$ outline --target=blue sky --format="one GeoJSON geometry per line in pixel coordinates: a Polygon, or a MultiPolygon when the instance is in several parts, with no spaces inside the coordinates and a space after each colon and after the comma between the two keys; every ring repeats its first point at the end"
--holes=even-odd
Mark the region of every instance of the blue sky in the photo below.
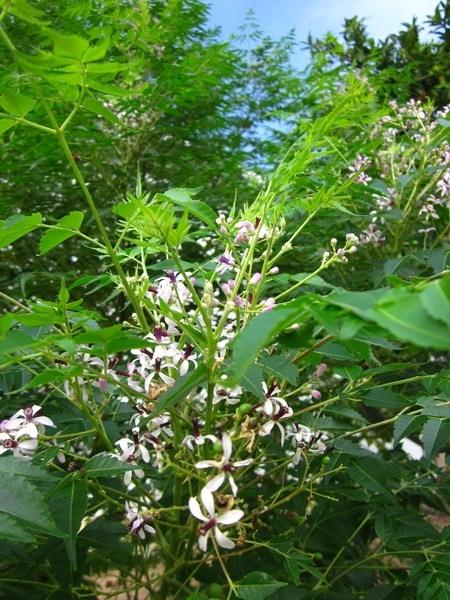
{"type": "MultiPolygon", "coordinates": [[[[327,31],[338,33],[345,18],[357,15],[365,18],[369,32],[376,38],[383,38],[388,34],[397,32],[403,22],[409,21],[416,15],[422,23],[425,16],[433,12],[439,0],[210,0],[211,8],[210,24],[221,26],[224,37],[236,32],[244,20],[247,12],[252,9],[263,30],[273,37],[279,37],[295,27],[298,41],[304,41],[310,31],[316,38],[327,31]]],[[[306,53],[299,52],[294,60],[299,67],[306,62],[306,53]]]]}

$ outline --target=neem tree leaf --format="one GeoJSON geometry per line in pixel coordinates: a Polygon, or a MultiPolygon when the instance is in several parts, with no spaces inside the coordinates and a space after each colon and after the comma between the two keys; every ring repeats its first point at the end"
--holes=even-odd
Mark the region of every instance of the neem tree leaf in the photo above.
{"type": "Polygon", "coordinates": [[[437,419],[432,418],[426,422],[422,430],[422,440],[427,458],[430,459],[438,452],[448,439],[450,435],[450,419],[437,419]]]}
{"type": "Polygon", "coordinates": [[[416,432],[421,426],[424,420],[424,417],[420,415],[400,415],[396,420],[394,427],[394,444],[397,445],[400,440],[412,433],[416,432]]]}
{"type": "Polygon", "coordinates": [[[198,200],[193,200],[192,196],[198,191],[185,188],[173,188],[173,189],[166,191],[162,196],[168,199],[173,203],[181,207],[189,212],[213,228],[215,225],[216,214],[210,206],[203,202],[198,200]]]}
{"type": "Polygon", "coordinates": [[[17,121],[13,119],[3,118],[1,119],[0,120],[0,134],[4,133],[5,132],[17,124],[17,121]]]}
{"type": "Polygon", "coordinates": [[[41,226],[42,221],[42,217],[40,213],[34,213],[30,216],[20,215],[22,214],[15,215],[2,222],[0,226],[0,249],[6,246],[41,226]]]}
{"type": "Polygon", "coordinates": [[[246,575],[237,587],[238,597],[243,600],[263,600],[271,595],[280,588],[287,586],[287,583],[278,581],[268,574],[263,572],[256,571],[246,575]]]}
{"type": "Polygon", "coordinates": [[[50,474],[47,470],[30,462],[21,459],[11,455],[4,455],[0,457],[0,481],[2,480],[3,476],[8,474],[22,476],[29,479],[48,481],[55,481],[55,477],[50,474]]]}
{"type": "Polygon", "coordinates": [[[6,514],[0,514],[0,539],[5,539],[11,542],[21,542],[26,543],[34,541],[34,537],[29,533],[16,521],[6,514]]]}
{"type": "Polygon", "coordinates": [[[84,470],[89,477],[109,477],[124,474],[122,473],[140,468],[136,465],[128,464],[123,462],[115,455],[107,453],[99,453],[87,461],[84,466],[84,470]]]}
{"type": "Polygon", "coordinates": [[[87,482],[77,477],[69,476],[60,483],[49,498],[49,503],[55,520],[60,530],[67,535],[65,542],[69,559],[74,570],[77,568],[76,551],[76,537],[87,509],[87,495],[88,491],[87,482]]]}
{"type": "Polygon", "coordinates": [[[1,480],[0,491],[0,512],[27,523],[30,528],[35,531],[41,531],[49,535],[59,537],[65,536],[57,527],[50,513],[49,507],[43,496],[36,486],[23,478],[15,474],[7,473],[3,473],[1,480]]]}
{"type": "Polygon", "coordinates": [[[450,348],[450,327],[446,327],[439,321],[431,317],[428,311],[424,307],[420,295],[405,289],[400,290],[395,289],[382,298],[368,313],[370,318],[374,320],[380,326],[385,328],[399,339],[410,342],[420,347],[427,347],[445,350],[450,348]]]}
{"type": "Polygon", "coordinates": [[[40,241],[39,248],[40,254],[44,254],[54,248],[67,239],[75,235],[79,230],[84,218],[84,213],[80,211],[73,211],[59,220],[56,225],[55,228],[49,229],[45,232],[40,241]]]}
{"type": "Polygon", "coordinates": [[[450,276],[449,276],[433,282],[429,285],[421,292],[420,297],[422,303],[425,309],[431,317],[443,322],[450,327],[450,276]]]}
{"type": "Polygon", "coordinates": [[[206,380],[207,374],[206,364],[200,363],[196,369],[177,379],[176,383],[171,388],[161,395],[161,396],[157,402],[156,410],[152,412],[152,416],[155,416],[177,404],[179,401],[184,400],[189,392],[193,389],[197,387],[206,380]]]}
{"type": "Polygon", "coordinates": [[[273,310],[261,313],[251,320],[249,324],[235,337],[231,345],[233,351],[228,381],[228,385],[232,385],[239,382],[249,367],[254,361],[260,350],[268,344],[273,338],[295,322],[299,318],[303,311],[306,304],[309,300],[309,295],[305,295],[287,303],[276,306],[273,310]]]}
{"type": "Polygon", "coordinates": [[[33,98],[8,90],[4,90],[0,98],[0,106],[6,110],[10,114],[20,117],[25,117],[35,106],[36,102],[33,98]]]}
{"type": "Polygon", "coordinates": [[[348,468],[348,474],[354,481],[370,492],[388,497],[392,499],[393,495],[389,488],[387,481],[387,475],[385,467],[381,461],[368,458],[362,458],[357,461],[353,461],[348,468]]]}
{"type": "Polygon", "coordinates": [[[64,35],[55,30],[47,28],[45,31],[48,36],[53,42],[55,56],[70,58],[78,61],[82,59],[84,54],[89,47],[89,42],[77,35],[64,35]]]}

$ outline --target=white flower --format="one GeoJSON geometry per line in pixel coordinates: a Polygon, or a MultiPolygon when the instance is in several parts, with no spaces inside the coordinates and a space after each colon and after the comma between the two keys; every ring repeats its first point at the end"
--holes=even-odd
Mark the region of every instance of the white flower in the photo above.
{"type": "Polygon", "coordinates": [[[217,542],[220,547],[228,549],[233,549],[236,544],[220,531],[218,525],[230,525],[235,523],[242,519],[244,515],[244,511],[237,509],[230,510],[218,515],[216,514],[213,493],[206,487],[201,490],[200,496],[203,506],[206,510],[206,516],[203,512],[197,499],[192,496],[189,501],[189,510],[193,516],[205,524],[199,530],[199,539],[198,541],[199,547],[203,552],[207,552],[207,544],[209,536],[213,530],[217,542]]]}
{"type": "Polygon", "coordinates": [[[197,365],[197,355],[193,351],[193,345],[188,345],[183,352],[181,351],[174,355],[173,359],[173,363],[177,366],[180,377],[184,375],[189,371],[190,362],[195,368],[197,365]]]}
{"type": "MultiPolygon", "coordinates": [[[[136,461],[140,456],[147,464],[150,460],[150,456],[148,450],[142,443],[133,441],[133,440],[126,438],[122,438],[115,443],[117,444],[122,452],[119,458],[122,462],[134,465],[138,464],[136,461]]],[[[142,479],[145,474],[141,469],[126,471],[124,475],[124,482],[127,487],[131,482],[133,472],[138,478],[142,479]]]]}
{"type": "Polygon", "coordinates": [[[234,239],[234,243],[238,244],[240,243],[244,243],[248,242],[251,235],[254,234],[255,230],[254,226],[251,222],[247,221],[241,221],[236,224],[238,230],[236,235],[234,239]]]}
{"type": "Polygon", "coordinates": [[[195,467],[201,469],[216,468],[223,471],[207,483],[206,486],[211,492],[215,491],[222,485],[227,477],[233,494],[236,497],[238,489],[236,484],[232,475],[238,468],[247,466],[253,463],[253,459],[251,458],[239,461],[233,462],[230,461],[232,450],[232,442],[230,436],[225,432],[222,437],[223,455],[221,461],[206,460],[196,463],[195,467]]]}
{"type": "Polygon", "coordinates": [[[126,512],[126,517],[129,521],[127,525],[128,530],[132,533],[136,535],[142,540],[144,540],[146,536],[146,533],[155,534],[156,530],[150,525],[148,519],[141,514],[135,511],[130,504],[131,503],[126,502],[125,505],[127,513],[126,512]]]}
{"type": "Polygon", "coordinates": [[[285,431],[284,426],[280,424],[280,420],[291,417],[293,413],[292,409],[285,400],[275,395],[278,391],[278,387],[273,385],[269,388],[263,383],[266,399],[262,407],[258,407],[257,410],[264,412],[270,419],[262,425],[258,433],[260,437],[268,436],[271,432],[274,426],[275,426],[279,429],[281,437],[281,445],[284,445],[285,435],[285,431]]]}
{"type": "Polygon", "coordinates": [[[256,410],[260,412],[264,412],[268,417],[278,412],[282,407],[286,407],[287,405],[286,401],[279,396],[280,390],[276,384],[272,384],[269,388],[266,383],[267,382],[263,382],[262,385],[264,393],[266,399],[262,406],[257,407],[256,410]]]}
{"type": "Polygon", "coordinates": [[[27,425],[28,436],[36,438],[39,433],[43,433],[45,430],[45,426],[50,427],[56,427],[52,420],[50,418],[43,416],[39,416],[42,407],[34,405],[18,411],[11,417],[10,422],[14,423],[15,422],[20,421],[20,427],[27,425]]]}
{"type": "Polygon", "coordinates": [[[217,441],[217,437],[211,434],[203,435],[201,433],[199,421],[196,417],[193,421],[193,435],[188,435],[183,439],[181,443],[192,451],[194,448],[193,444],[199,446],[203,446],[207,439],[214,443],[217,441]]]}
{"type": "Polygon", "coordinates": [[[156,296],[161,299],[167,304],[171,304],[178,305],[186,303],[190,297],[190,293],[187,287],[185,286],[183,276],[172,271],[167,271],[167,277],[163,277],[158,280],[158,285],[156,289],[156,296]]]}
{"type": "Polygon", "coordinates": [[[0,455],[10,450],[13,452],[14,456],[24,458],[30,458],[38,446],[38,441],[34,435],[35,426],[32,424],[25,424],[19,431],[12,431],[9,433],[4,432],[0,433],[0,455]]]}
{"type": "Polygon", "coordinates": [[[235,261],[234,261],[233,257],[229,251],[227,251],[217,259],[218,264],[217,271],[218,273],[222,274],[230,270],[232,270],[235,265],[235,261]]]}
{"type": "Polygon", "coordinates": [[[213,403],[214,405],[221,401],[225,400],[225,403],[229,405],[234,405],[240,402],[241,397],[242,393],[242,388],[239,386],[235,386],[232,388],[224,388],[216,386],[214,390],[213,403]]]}
{"type": "Polygon", "coordinates": [[[291,427],[290,431],[285,436],[292,439],[292,444],[295,450],[295,453],[292,461],[294,465],[298,464],[306,451],[311,451],[312,448],[317,453],[321,454],[325,452],[326,448],[325,444],[320,439],[322,433],[314,434],[308,427],[294,423],[291,427]]]}

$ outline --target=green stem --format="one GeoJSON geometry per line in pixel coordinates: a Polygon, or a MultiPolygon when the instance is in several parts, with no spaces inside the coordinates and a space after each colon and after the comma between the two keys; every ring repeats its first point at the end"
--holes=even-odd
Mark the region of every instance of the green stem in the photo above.
{"type": "Polygon", "coordinates": [[[57,138],[62,148],[68,162],[92,213],[97,226],[105,245],[111,261],[118,275],[124,289],[135,310],[139,323],[144,331],[148,331],[148,326],[142,306],[137,299],[128,281],[117,256],[114,250],[106,230],[92,196],[86,184],[82,174],[73,156],[63,131],[58,127],[56,131],[57,138]]]}

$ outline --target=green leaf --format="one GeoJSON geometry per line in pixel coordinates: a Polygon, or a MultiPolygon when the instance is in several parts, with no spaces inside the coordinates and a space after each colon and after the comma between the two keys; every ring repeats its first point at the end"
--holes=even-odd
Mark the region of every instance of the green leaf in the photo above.
{"type": "Polygon", "coordinates": [[[111,111],[101,102],[92,96],[87,96],[83,102],[83,107],[89,111],[104,118],[112,123],[123,127],[124,125],[116,115],[111,111]]]}
{"type": "Polygon", "coordinates": [[[25,117],[34,107],[36,103],[34,99],[12,91],[4,90],[0,99],[0,105],[9,113],[21,117],[25,117]]]}
{"type": "Polygon", "coordinates": [[[424,420],[424,418],[419,415],[400,415],[397,419],[394,426],[394,445],[397,445],[401,439],[419,430],[424,420]]]}
{"type": "Polygon", "coordinates": [[[84,218],[84,213],[80,211],[73,211],[59,220],[55,226],[55,228],[49,229],[45,232],[40,241],[39,248],[40,254],[44,254],[60,244],[67,239],[75,235],[79,230],[84,218]]]}
{"type": "Polygon", "coordinates": [[[152,414],[153,417],[167,410],[182,400],[185,400],[188,394],[206,380],[207,374],[206,364],[200,363],[196,369],[177,379],[175,383],[171,388],[161,395],[156,404],[156,409],[152,414]]]}
{"type": "Polygon", "coordinates": [[[261,357],[258,362],[263,367],[264,371],[275,377],[281,381],[285,380],[292,385],[297,385],[298,368],[290,361],[290,358],[285,356],[275,355],[276,356],[261,357]]]}
{"type": "Polygon", "coordinates": [[[426,456],[430,460],[443,446],[447,442],[450,435],[450,420],[446,419],[436,419],[432,418],[426,422],[422,430],[422,440],[426,456]]]}
{"type": "Polygon", "coordinates": [[[363,401],[366,406],[390,409],[401,409],[411,403],[406,400],[388,388],[383,388],[375,387],[370,390],[367,395],[363,397],[363,401]]]}
{"type": "Polygon", "coordinates": [[[422,303],[425,309],[432,318],[443,322],[450,327],[450,275],[444,278],[433,282],[429,285],[421,292],[420,297],[422,303]]]}
{"type": "Polygon", "coordinates": [[[363,375],[363,370],[360,366],[356,365],[350,365],[348,366],[334,367],[334,372],[342,377],[351,381],[356,381],[361,378],[362,373],[363,375]]]}
{"type": "Polygon", "coordinates": [[[26,0],[14,0],[8,10],[17,17],[25,21],[35,25],[46,25],[46,21],[45,21],[40,17],[45,17],[45,13],[29,4],[26,0]]]}
{"type": "Polygon", "coordinates": [[[263,379],[263,373],[261,367],[258,365],[251,365],[242,378],[240,383],[243,389],[251,393],[261,400],[265,400],[265,397],[262,385],[263,379]]]}
{"type": "Polygon", "coordinates": [[[86,51],[84,55],[84,61],[87,62],[102,60],[105,56],[107,52],[111,45],[111,31],[105,28],[103,32],[104,36],[102,40],[97,44],[90,46],[86,51]]]}
{"type": "Polygon", "coordinates": [[[139,468],[138,466],[122,462],[116,455],[105,453],[100,453],[86,461],[84,469],[88,477],[92,477],[96,478],[101,477],[109,477],[126,473],[124,472],[135,470],[139,468]]]}
{"type": "Polygon", "coordinates": [[[348,468],[348,473],[350,477],[368,491],[391,498],[393,497],[392,493],[389,489],[385,467],[381,461],[368,458],[362,458],[357,462],[352,462],[348,468]]]}
{"type": "Polygon", "coordinates": [[[228,385],[232,385],[238,383],[249,367],[254,361],[260,350],[268,344],[273,338],[295,322],[301,314],[304,307],[308,301],[308,296],[305,295],[290,302],[276,306],[273,310],[261,313],[251,320],[247,326],[235,337],[231,345],[233,353],[228,385]]]}
{"type": "Polygon", "coordinates": [[[27,523],[32,530],[37,530],[56,537],[63,537],[63,533],[59,531],[50,514],[50,510],[43,496],[36,486],[15,474],[3,473],[0,489],[0,512],[19,519],[27,523]]]}
{"type": "Polygon", "coordinates": [[[0,514],[0,539],[5,539],[12,542],[18,542],[29,543],[34,541],[34,537],[27,532],[22,526],[9,516],[5,514],[0,514]]]}
{"type": "Polygon", "coordinates": [[[0,342],[0,355],[4,353],[10,353],[39,344],[39,341],[35,340],[28,335],[21,331],[9,331],[0,342]]]}
{"type": "Polygon", "coordinates": [[[18,123],[16,121],[12,119],[3,118],[1,119],[0,120],[0,135],[8,130],[18,123]]]}
{"type": "Polygon", "coordinates": [[[243,600],[262,600],[269,597],[279,589],[287,585],[287,583],[278,581],[271,576],[264,572],[254,571],[254,572],[247,574],[241,581],[237,587],[238,597],[243,600]]]}
{"type": "Polygon", "coordinates": [[[445,327],[438,321],[431,317],[422,304],[420,295],[404,289],[402,290],[393,290],[380,300],[375,307],[368,311],[368,316],[381,326],[385,328],[399,339],[413,343],[418,346],[445,350],[450,348],[450,328],[445,327]]]}
{"type": "Polygon", "coordinates": [[[11,314],[12,313],[8,313],[0,317],[0,340],[4,339],[5,336],[15,322],[15,315],[11,314]]]}
{"type": "Polygon", "coordinates": [[[60,530],[66,534],[65,544],[71,565],[73,570],[77,570],[76,543],[76,538],[87,509],[87,499],[88,487],[86,481],[71,475],[61,482],[50,496],[49,503],[55,520],[60,530]]]}
{"type": "Polygon", "coordinates": [[[15,215],[2,222],[0,226],[0,248],[2,248],[9,245],[15,241],[39,227],[42,222],[42,217],[40,213],[34,213],[30,216],[20,215],[15,215]]]}
{"type": "Polygon", "coordinates": [[[73,367],[61,368],[50,368],[42,370],[39,374],[32,378],[26,386],[27,389],[35,388],[50,383],[55,384],[60,383],[66,380],[79,375],[83,372],[82,367],[74,366],[73,367]]]}
{"type": "Polygon", "coordinates": [[[216,214],[213,209],[204,202],[192,199],[192,197],[196,192],[196,190],[181,188],[173,188],[173,189],[166,191],[162,196],[170,201],[186,210],[211,227],[215,227],[216,214]]]}
{"type": "Polygon", "coordinates": [[[0,479],[5,475],[13,475],[22,476],[28,479],[47,481],[54,481],[55,477],[42,467],[37,466],[32,463],[11,455],[4,455],[0,457],[0,479]]]}
{"type": "Polygon", "coordinates": [[[45,31],[48,36],[54,42],[54,52],[56,56],[65,57],[80,61],[83,59],[83,55],[89,47],[89,42],[77,35],[64,35],[52,29],[47,28],[45,31]]]}
{"type": "Polygon", "coordinates": [[[88,83],[89,87],[96,90],[109,95],[120,97],[125,97],[136,93],[134,89],[126,89],[110,84],[102,83],[89,77],[88,83]]]}
{"type": "Polygon", "coordinates": [[[346,309],[354,313],[363,319],[368,320],[368,310],[373,307],[374,303],[384,295],[386,294],[387,289],[377,289],[368,291],[356,292],[358,291],[353,292],[338,290],[325,297],[326,302],[346,309]]]}

